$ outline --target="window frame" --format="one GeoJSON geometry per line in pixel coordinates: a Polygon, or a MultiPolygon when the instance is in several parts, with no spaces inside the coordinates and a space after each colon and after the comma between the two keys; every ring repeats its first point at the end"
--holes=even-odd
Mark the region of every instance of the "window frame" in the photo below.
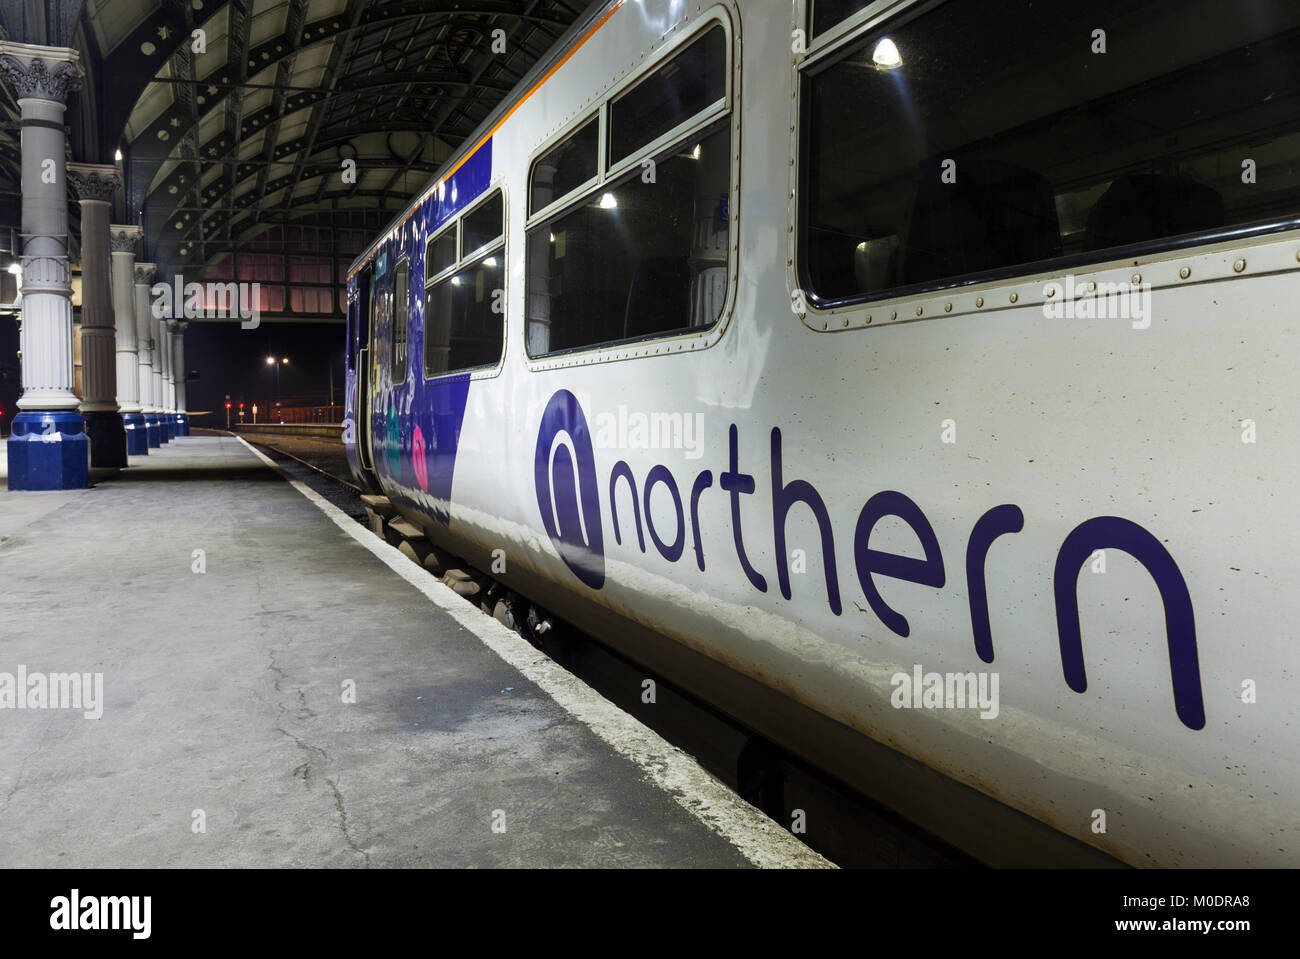
{"type": "Polygon", "coordinates": [[[732,96],[731,83],[732,37],[724,25],[724,48],[726,53],[724,94],[721,98],[630,153],[627,157],[611,164],[612,139],[609,135],[609,116],[614,106],[659,69],[698,40],[702,38],[714,28],[706,22],[689,33],[682,41],[670,48],[667,56],[661,55],[654,58],[641,70],[637,72],[632,82],[606,98],[600,107],[604,122],[601,134],[601,168],[604,181],[618,178],[647,158],[656,156],[693,132],[708,126],[726,114],[730,107],[732,96]]]}
{"type": "Polygon", "coordinates": [[[868,326],[876,318],[887,323],[944,315],[988,312],[996,307],[976,293],[1027,285],[1028,295],[1012,292],[1009,305],[1030,305],[1044,303],[1042,278],[1070,273],[1092,276],[1119,270],[1127,275],[1136,267],[1169,258],[1214,254],[1220,247],[1233,250],[1251,242],[1268,242],[1281,233],[1300,229],[1300,216],[1221,228],[1173,238],[1165,238],[1014,265],[836,299],[819,299],[811,289],[806,265],[807,179],[811,110],[806,110],[808,81],[815,74],[830,67],[844,51],[885,26],[910,22],[953,0],[878,0],[816,37],[811,37],[813,0],[800,0],[796,21],[809,35],[808,51],[791,57],[791,163],[787,190],[789,221],[794,227],[788,234],[788,285],[791,295],[801,292],[807,309],[797,314],[804,325],[815,332],[835,332],[868,326]],[[974,309],[954,309],[954,299],[972,297],[974,309]],[[943,304],[942,311],[926,308],[936,301],[943,304]],[[848,314],[867,314],[855,319],[848,314]],[[831,324],[842,317],[842,325],[831,324]]]}
{"type": "Polygon", "coordinates": [[[409,359],[410,343],[410,281],[411,273],[409,256],[403,254],[394,265],[392,287],[389,295],[392,300],[389,325],[390,351],[389,364],[390,383],[395,387],[405,384],[410,367],[409,359]],[[398,340],[396,319],[404,307],[404,335],[402,339],[403,353],[403,364],[402,375],[398,379],[396,365],[398,340]],[[397,298],[398,286],[398,277],[404,272],[406,276],[406,290],[405,305],[397,298]]]}
{"type": "Polygon", "coordinates": [[[663,39],[660,47],[633,70],[598,94],[596,107],[567,122],[543,138],[528,157],[530,196],[533,172],[538,161],[573,132],[595,117],[598,121],[598,176],[526,217],[522,241],[524,249],[524,361],[530,370],[536,371],[707,348],[718,341],[730,323],[736,296],[739,254],[738,208],[740,175],[740,121],[739,98],[741,59],[736,53],[736,29],[729,6],[719,4],[701,12],[695,22],[686,24],[680,35],[663,39]],[[529,240],[532,233],[546,223],[581,207],[610,183],[625,176],[646,159],[660,156],[702,131],[724,122],[729,132],[728,194],[727,285],[718,319],[707,328],[597,344],[533,356],[528,350],[527,335],[530,276],[529,240]],[[720,25],[724,31],[726,84],[724,96],[613,165],[609,166],[609,106],[714,27],[720,25]]]}
{"type": "Polygon", "coordinates": [[[451,265],[431,276],[426,273],[422,288],[421,311],[421,344],[420,371],[425,384],[456,378],[480,379],[498,375],[503,367],[508,346],[509,324],[509,271],[508,267],[509,197],[505,182],[500,180],[491,182],[482,193],[429,237],[426,243],[426,258],[428,245],[452,230],[456,231],[457,258],[451,265]],[[494,255],[501,256],[502,286],[507,307],[500,315],[502,330],[500,354],[494,362],[456,370],[430,373],[427,366],[428,334],[427,308],[430,290],[494,255]],[[502,233],[497,239],[465,254],[462,250],[461,221],[500,194],[502,205],[502,233]]]}
{"type": "MultiPolygon", "coordinates": [[[[813,17],[816,0],[798,0],[800,7],[797,13],[798,23],[805,31],[807,53],[802,63],[808,65],[828,55],[828,51],[839,48],[849,38],[855,38],[882,22],[895,16],[910,7],[936,7],[949,0],[876,0],[818,35],[813,33],[813,17]]],[[[917,10],[915,16],[925,11],[917,10]]]]}
{"type": "Polygon", "coordinates": [[[382,374],[383,355],[386,351],[391,360],[391,344],[388,351],[379,350],[375,340],[386,333],[391,340],[391,313],[387,313],[385,305],[391,294],[391,290],[386,292],[381,288],[381,281],[388,279],[388,253],[386,249],[381,248],[372,261],[369,307],[371,311],[368,342],[370,367],[369,380],[371,396],[377,396],[385,379],[382,374]]]}
{"type": "Polygon", "coordinates": [[[358,334],[353,324],[354,314],[360,311],[352,309],[359,299],[360,275],[358,271],[356,283],[352,283],[350,277],[345,286],[345,327],[348,347],[346,352],[345,374],[355,372],[355,356],[358,351],[356,347],[356,341],[358,334]]]}
{"type": "Polygon", "coordinates": [[[455,269],[459,259],[459,215],[451,217],[445,224],[426,237],[424,249],[424,284],[425,288],[438,277],[455,269]],[[453,259],[451,265],[443,268],[436,273],[430,274],[429,269],[429,251],[435,242],[443,238],[449,233],[453,234],[453,244],[457,254],[453,259]]]}
{"type": "Polygon", "coordinates": [[[457,240],[458,264],[469,260],[476,259],[479,253],[504,241],[506,230],[506,213],[504,191],[499,187],[489,187],[456,217],[458,236],[457,240]],[[463,221],[491,202],[494,196],[500,196],[502,204],[501,233],[498,237],[472,250],[465,250],[466,234],[463,221]]]}
{"type": "Polygon", "coordinates": [[[542,147],[530,155],[528,162],[526,209],[526,228],[537,219],[549,217],[553,212],[570,204],[575,196],[584,194],[602,182],[604,171],[603,146],[606,134],[606,121],[603,105],[595,110],[583,114],[561,127],[557,134],[547,138],[542,147]],[[597,125],[597,138],[596,147],[597,171],[595,175],[536,211],[531,210],[533,181],[540,160],[594,120],[597,125]]]}

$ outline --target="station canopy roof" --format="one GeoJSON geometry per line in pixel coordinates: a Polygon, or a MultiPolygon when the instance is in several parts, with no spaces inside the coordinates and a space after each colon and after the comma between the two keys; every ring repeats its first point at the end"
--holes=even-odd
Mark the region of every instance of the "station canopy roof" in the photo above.
{"type": "MultiPolygon", "coordinates": [[[[268,319],[342,319],[341,284],[349,262],[435,172],[590,5],[590,0],[22,0],[0,4],[0,37],[16,41],[76,47],[87,75],[68,112],[70,160],[111,163],[120,149],[124,180],[113,222],[139,223],[146,230],[141,259],[155,261],[167,276],[260,281],[267,296],[268,319]]],[[[2,89],[0,107],[0,226],[16,226],[20,177],[18,110],[11,90],[2,89]]]]}

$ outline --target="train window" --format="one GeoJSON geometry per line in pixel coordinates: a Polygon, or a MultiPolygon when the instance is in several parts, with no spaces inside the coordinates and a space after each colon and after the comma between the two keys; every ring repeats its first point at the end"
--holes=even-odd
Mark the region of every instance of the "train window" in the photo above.
{"type": "Polygon", "coordinates": [[[504,207],[502,193],[498,190],[486,201],[464,216],[461,226],[463,253],[468,256],[501,238],[504,232],[504,207]]]}
{"type": "Polygon", "coordinates": [[[534,226],[528,233],[528,297],[526,347],[531,357],[622,341],[706,329],[717,322],[725,299],[729,242],[730,125],[725,119],[681,142],[657,157],[655,182],[646,183],[639,166],[620,179],[605,184],[551,218],[534,226]]]}
{"type": "MultiPolygon", "coordinates": [[[[804,74],[802,102],[800,280],[816,301],[843,302],[1022,273],[1045,268],[1115,259],[1148,248],[1192,245],[1234,229],[1273,229],[1300,216],[1300,69],[1300,3],[1251,3],[1248,17],[1236,5],[1204,0],[1096,0],[1082,7],[1074,0],[997,5],[955,1],[920,7],[813,63],[804,74]]],[[[817,3],[825,10],[853,4],[817,3]]]]}
{"type": "Polygon", "coordinates": [[[543,209],[596,177],[598,169],[599,149],[599,125],[597,119],[593,118],[564,140],[534,162],[532,169],[529,214],[543,209]]]}
{"type": "Polygon", "coordinates": [[[448,229],[428,242],[426,250],[425,277],[431,277],[435,276],[453,265],[457,259],[457,240],[456,228],[454,224],[448,229]]]}
{"type": "Polygon", "coordinates": [[[726,32],[719,24],[709,30],[610,105],[609,159],[612,166],[726,97],[727,63],[726,32]]]}
{"type": "Polygon", "coordinates": [[[392,353],[390,369],[392,383],[397,384],[405,382],[407,370],[407,357],[409,302],[408,292],[409,278],[409,260],[403,259],[398,263],[394,283],[394,298],[392,340],[392,353]]]}
{"type": "Polygon", "coordinates": [[[876,0],[813,0],[812,25],[812,34],[817,36],[825,32],[847,18],[871,5],[876,0]]]}
{"type": "Polygon", "coordinates": [[[458,270],[455,274],[432,284],[427,288],[424,315],[424,376],[429,377],[493,366],[500,360],[504,342],[504,252],[498,251],[458,270]]]}
{"type": "Polygon", "coordinates": [[[370,320],[369,331],[370,341],[365,345],[371,348],[370,358],[371,366],[371,383],[377,387],[379,382],[377,373],[380,363],[380,354],[373,342],[380,333],[383,316],[383,307],[384,295],[372,289],[370,301],[370,320]]]}

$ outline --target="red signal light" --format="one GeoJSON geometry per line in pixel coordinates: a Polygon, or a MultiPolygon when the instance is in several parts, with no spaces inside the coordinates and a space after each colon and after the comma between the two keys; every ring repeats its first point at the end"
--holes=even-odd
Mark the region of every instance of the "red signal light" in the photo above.
{"type": "Polygon", "coordinates": [[[224,405],[226,405],[226,409],[230,409],[232,405],[230,402],[228,402],[224,405]]]}

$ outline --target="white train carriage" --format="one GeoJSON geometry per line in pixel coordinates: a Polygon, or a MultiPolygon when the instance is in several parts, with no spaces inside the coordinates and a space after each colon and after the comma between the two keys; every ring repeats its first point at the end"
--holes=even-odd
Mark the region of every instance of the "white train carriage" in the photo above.
{"type": "Polygon", "coordinates": [[[1174,866],[1295,865],[1300,801],[1294,624],[1300,609],[1288,583],[1297,561],[1296,316],[1300,246],[1300,5],[1281,1],[937,2],[621,0],[590,13],[356,264],[349,282],[349,404],[354,468],[440,543],[516,589],[988,863],[1105,862],[1174,866]]]}

